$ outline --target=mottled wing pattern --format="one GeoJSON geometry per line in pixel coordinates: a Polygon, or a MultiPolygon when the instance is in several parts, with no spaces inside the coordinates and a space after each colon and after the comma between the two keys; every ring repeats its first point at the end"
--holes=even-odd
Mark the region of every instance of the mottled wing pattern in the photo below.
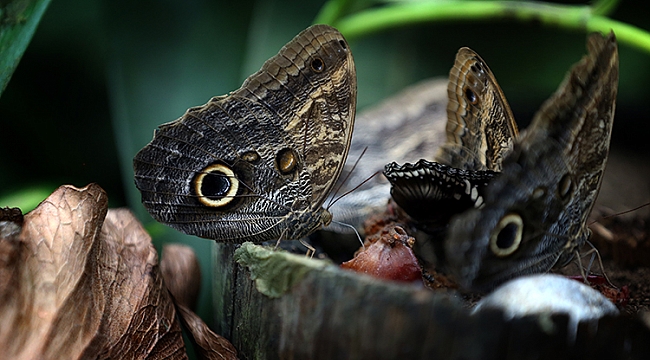
{"type": "Polygon", "coordinates": [[[573,67],[558,90],[541,108],[526,131],[516,141],[512,153],[505,158],[502,174],[488,186],[484,208],[470,210],[452,220],[446,242],[446,252],[452,271],[466,288],[488,289],[518,275],[548,271],[553,265],[563,265],[589,236],[586,221],[598,192],[607,158],[614,113],[618,82],[618,57],[616,41],[613,33],[606,37],[594,33],[588,40],[588,55],[573,67]]]}
{"type": "Polygon", "coordinates": [[[321,207],[327,193],[339,175],[347,154],[352,133],[356,102],[356,76],[352,55],[345,40],[337,30],[325,25],[315,25],[303,31],[263,65],[260,71],[250,76],[239,89],[228,95],[213,98],[205,105],[189,109],[181,118],[158,129],[152,141],[134,157],[135,183],[141,192],[143,204],[154,218],[183,232],[220,241],[240,242],[247,241],[260,242],[279,238],[290,239],[305,236],[329,221],[332,216],[321,207]]]}
{"type": "Polygon", "coordinates": [[[440,149],[436,157],[436,161],[457,168],[473,170],[487,170],[500,171],[503,158],[512,147],[513,140],[518,134],[517,126],[510,108],[505,97],[492,72],[479,55],[465,46],[458,51],[454,65],[450,72],[448,88],[448,102],[447,111],[448,117],[446,129],[447,141],[440,149]]]}
{"type": "Polygon", "coordinates": [[[384,174],[391,184],[391,196],[398,205],[426,231],[431,232],[439,231],[447,225],[451,217],[470,208],[482,206],[484,193],[489,182],[498,174],[492,171],[474,171],[459,169],[423,159],[414,164],[407,163],[402,165],[393,162],[385,166],[384,174]]]}
{"type": "Polygon", "coordinates": [[[306,30],[283,48],[279,54],[265,64],[260,72],[246,80],[240,89],[231,95],[237,97],[241,96],[264,104],[280,121],[277,125],[295,149],[303,158],[302,162],[309,177],[309,183],[314,201],[310,204],[314,208],[320,208],[342,170],[350,147],[356,108],[357,87],[355,66],[346,41],[338,31],[326,25],[316,25],[306,30]],[[322,72],[315,74],[315,66],[322,66],[322,72]]]}
{"type": "MultiPolygon", "coordinates": [[[[435,158],[437,163],[419,162],[419,167],[411,173],[399,170],[394,166],[384,172],[392,186],[391,194],[396,203],[418,222],[418,226],[428,232],[444,230],[450,217],[474,206],[476,198],[472,199],[468,196],[459,196],[458,189],[462,194],[464,182],[475,181],[481,185],[474,189],[483,189],[487,181],[493,177],[495,173],[485,176],[484,171],[501,171],[503,157],[511,150],[513,140],[518,134],[516,123],[506,99],[493,74],[485,62],[473,51],[466,47],[459,50],[449,76],[447,92],[448,97],[446,135],[447,141],[440,148],[435,158]],[[447,166],[443,172],[437,171],[439,166],[447,166]],[[418,172],[425,171],[427,175],[417,176],[418,172]]],[[[409,163],[403,166],[413,167],[409,163]]]]}

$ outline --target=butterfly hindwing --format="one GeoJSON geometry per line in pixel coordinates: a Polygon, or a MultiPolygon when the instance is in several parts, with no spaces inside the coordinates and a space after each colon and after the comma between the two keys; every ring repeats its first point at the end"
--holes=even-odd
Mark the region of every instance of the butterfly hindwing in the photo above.
{"type": "Polygon", "coordinates": [[[558,90],[539,110],[528,129],[516,140],[513,151],[506,157],[501,175],[487,187],[484,208],[470,210],[452,220],[446,241],[446,254],[457,277],[466,288],[489,289],[510,278],[521,275],[548,271],[553,265],[563,265],[586,240],[590,235],[586,222],[599,189],[607,157],[613,120],[618,80],[618,54],[614,35],[592,34],[588,40],[588,55],[573,67],[558,90]]]}
{"type": "Polygon", "coordinates": [[[227,95],[215,97],[205,105],[189,109],[180,119],[162,126],[157,130],[153,140],[134,157],[135,183],[141,192],[143,204],[154,218],[183,232],[220,241],[240,242],[247,241],[259,242],[281,238],[288,239],[301,238],[329,222],[332,216],[321,206],[340,173],[350,145],[356,106],[356,74],[352,55],[346,41],[336,29],[325,25],[315,25],[300,33],[244,82],[241,88],[227,95]]]}

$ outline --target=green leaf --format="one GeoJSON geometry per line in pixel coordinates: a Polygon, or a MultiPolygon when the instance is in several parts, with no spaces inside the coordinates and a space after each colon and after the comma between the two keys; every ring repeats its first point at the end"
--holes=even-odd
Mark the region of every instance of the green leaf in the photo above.
{"type": "Polygon", "coordinates": [[[30,41],[46,9],[51,0],[0,0],[0,96],[4,90],[30,41]]]}

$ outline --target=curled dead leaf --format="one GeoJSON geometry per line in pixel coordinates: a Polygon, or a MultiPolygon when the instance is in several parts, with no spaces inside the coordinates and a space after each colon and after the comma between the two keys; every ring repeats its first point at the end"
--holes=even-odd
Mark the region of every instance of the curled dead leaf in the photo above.
{"type": "Polygon", "coordinates": [[[161,264],[161,270],[168,289],[174,298],[181,322],[186,327],[193,342],[197,354],[203,359],[222,359],[233,360],[237,359],[236,349],[229,341],[212,331],[190,308],[194,306],[200,287],[200,267],[196,256],[190,247],[177,244],[172,244],[164,246],[161,264]]]}
{"type": "Polygon", "coordinates": [[[133,359],[186,358],[179,324],[175,320],[175,310],[158,269],[156,252],[147,233],[128,210],[107,210],[107,195],[98,185],[92,184],[80,189],[70,186],[62,186],[30,213],[26,214],[22,225],[11,221],[0,221],[0,332],[0,347],[4,358],[19,359],[108,358],[133,359]]]}
{"type": "Polygon", "coordinates": [[[236,350],[232,344],[227,340],[214,332],[203,322],[204,321],[188,308],[177,303],[177,309],[179,313],[181,321],[188,330],[194,344],[194,348],[198,355],[203,359],[210,359],[234,360],[238,359],[236,350]]]}
{"type": "Polygon", "coordinates": [[[195,308],[201,284],[201,275],[200,266],[195,254],[191,247],[178,244],[168,244],[163,247],[162,256],[160,267],[167,288],[171,293],[176,303],[191,309],[195,308]]]}

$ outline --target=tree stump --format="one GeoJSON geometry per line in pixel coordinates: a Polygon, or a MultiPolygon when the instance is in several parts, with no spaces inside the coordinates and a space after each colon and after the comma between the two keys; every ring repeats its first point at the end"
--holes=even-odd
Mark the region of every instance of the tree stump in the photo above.
{"type": "Polygon", "coordinates": [[[650,358],[650,330],[638,319],[619,317],[605,317],[596,322],[580,322],[575,341],[570,341],[567,333],[569,317],[562,315],[533,316],[507,321],[499,311],[482,312],[472,315],[460,302],[442,293],[437,293],[416,285],[384,281],[341,269],[328,261],[316,260],[247,243],[239,247],[229,244],[216,244],[214,248],[215,278],[214,291],[217,320],[216,332],[228,338],[238,350],[241,359],[482,359],[573,358],[587,357],[591,359],[650,358]]]}

